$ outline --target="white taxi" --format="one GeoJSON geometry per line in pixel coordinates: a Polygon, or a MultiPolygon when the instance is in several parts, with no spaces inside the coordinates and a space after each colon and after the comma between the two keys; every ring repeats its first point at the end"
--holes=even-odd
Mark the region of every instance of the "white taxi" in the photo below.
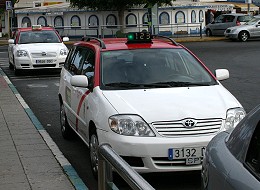
{"type": "Polygon", "coordinates": [[[34,25],[34,26],[26,28],[19,28],[15,33],[13,39],[8,40],[9,45],[8,49],[9,63],[9,68],[14,70],[16,75],[20,73],[23,69],[59,69],[63,66],[68,52],[68,47],[67,49],[66,45],[62,42],[69,41],[68,37],[61,38],[58,33],[54,28],[50,27],[42,27],[38,25],[34,25]]]}
{"type": "Polygon", "coordinates": [[[63,137],[69,139],[74,131],[89,147],[91,168],[96,176],[98,168],[98,156],[97,151],[100,144],[107,143],[127,162],[137,171],[141,173],[150,172],[168,172],[200,170],[205,148],[211,139],[220,132],[235,127],[240,120],[245,116],[245,111],[239,102],[228,90],[223,87],[219,81],[229,78],[229,72],[225,69],[217,69],[214,76],[203,63],[186,48],[170,38],[156,36],[152,36],[148,33],[130,33],[127,39],[106,39],[90,38],[74,44],[69,53],[61,72],[59,92],[61,129],[63,137]]]}

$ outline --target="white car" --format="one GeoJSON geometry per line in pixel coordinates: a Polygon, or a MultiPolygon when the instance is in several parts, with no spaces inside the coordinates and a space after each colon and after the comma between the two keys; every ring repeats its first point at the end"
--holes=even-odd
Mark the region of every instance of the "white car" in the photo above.
{"type": "Polygon", "coordinates": [[[10,69],[14,69],[16,75],[22,71],[20,70],[31,69],[59,69],[63,66],[68,52],[68,48],[66,46],[62,41],[69,41],[68,37],[61,38],[58,33],[54,28],[50,27],[43,27],[36,25],[38,26],[34,26],[27,28],[19,28],[15,33],[13,39],[8,39],[9,47],[8,46],[9,65],[10,69]]]}
{"type": "Polygon", "coordinates": [[[224,33],[225,37],[232,40],[239,40],[243,42],[247,41],[250,38],[259,38],[260,36],[260,17],[256,17],[254,18],[243,25],[231,27],[226,29],[224,33]]]}
{"type": "Polygon", "coordinates": [[[229,78],[229,72],[225,69],[216,69],[216,75],[212,74],[201,61],[183,46],[169,38],[161,39],[151,39],[150,33],[129,33],[128,39],[105,39],[89,38],[85,41],[78,42],[71,48],[61,72],[59,91],[61,129],[63,137],[69,139],[74,131],[89,147],[92,170],[96,176],[98,168],[98,148],[99,144],[107,143],[127,162],[137,171],[141,173],[150,172],[168,172],[200,170],[205,148],[210,140],[218,133],[234,127],[245,115],[244,109],[234,96],[217,81],[229,78]]]}

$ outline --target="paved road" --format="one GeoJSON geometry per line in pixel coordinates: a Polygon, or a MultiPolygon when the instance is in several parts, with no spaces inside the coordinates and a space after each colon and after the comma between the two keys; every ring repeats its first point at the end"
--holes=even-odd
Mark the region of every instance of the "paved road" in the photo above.
{"type": "MultiPolygon", "coordinates": [[[[58,92],[59,74],[38,73],[34,74],[30,73],[24,76],[16,77],[8,68],[6,53],[0,53],[0,66],[4,70],[32,110],[66,157],[71,163],[77,171],[80,176],[90,189],[97,189],[97,184],[90,171],[88,159],[89,159],[88,150],[86,146],[78,139],[69,142],[62,139],[60,132],[59,121],[59,107],[57,94],[58,92]]],[[[231,93],[235,95],[245,108],[247,112],[260,103],[259,95],[260,91],[259,85],[260,83],[260,70],[259,63],[260,57],[259,50],[259,41],[252,41],[245,43],[225,41],[217,42],[201,42],[183,43],[191,50],[213,71],[217,68],[226,68],[230,70],[230,78],[222,83],[231,93]]],[[[143,175],[156,189],[196,189],[200,189],[200,172],[191,172],[193,173],[159,174],[155,174],[143,175]]],[[[0,49],[0,51],[7,51],[4,49],[0,49]]]]}

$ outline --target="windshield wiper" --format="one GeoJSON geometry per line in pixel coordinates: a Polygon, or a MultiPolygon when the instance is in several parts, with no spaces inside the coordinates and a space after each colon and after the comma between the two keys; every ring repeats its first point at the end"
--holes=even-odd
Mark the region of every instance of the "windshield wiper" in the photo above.
{"type": "Polygon", "coordinates": [[[137,84],[125,82],[114,82],[116,83],[111,83],[105,84],[105,86],[116,87],[140,87],[144,85],[142,84],[137,84]]]}
{"type": "Polygon", "coordinates": [[[199,83],[191,82],[186,82],[174,81],[171,81],[167,82],[161,82],[149,84],[150,85],[159,85],[163,86],[164,84],[164,86],[168,85],[169,88],[169,86],[172,87],[181,87],[196,86],[208,86],[211,84],[208,82],[203,82],[199,83]]]}

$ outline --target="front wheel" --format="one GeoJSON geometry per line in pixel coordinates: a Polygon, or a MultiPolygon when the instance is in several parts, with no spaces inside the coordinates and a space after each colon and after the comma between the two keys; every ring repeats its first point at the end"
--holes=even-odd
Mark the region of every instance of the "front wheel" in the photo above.
{"type": "Polygon", "coordinates": [[[246,42],[248,40],[249,36],[248,32],[244,31],[243,31],[239,33],[239,40],[243,42],[246,42]]]}
{"type": "Polygon", "coordinates": [[[206,36],[210,37],[211,35],[212,37],[212,33],[210,29],[207,29],[206,32],[206,36]]]}
{"type": "Polygon", "coordinates": [[[98,175],[98,150],[99,144],[98,140],[97,133],[93,131],[92,133],[91,131],[90,138],[89,149],[90,153],[90,157],[91,169],[93,174],[96,179],[97,179],[98,175]]]}
{"type": "Polygon", "coordinates": [[[72,138],[73,134],[73,132],[70,126],[69,127],[69,123],[68,123],[65,111],[64,106],[62,103],[60,106],[60,117],[61,131],[63,138],[68,140],[72,138]]]}

